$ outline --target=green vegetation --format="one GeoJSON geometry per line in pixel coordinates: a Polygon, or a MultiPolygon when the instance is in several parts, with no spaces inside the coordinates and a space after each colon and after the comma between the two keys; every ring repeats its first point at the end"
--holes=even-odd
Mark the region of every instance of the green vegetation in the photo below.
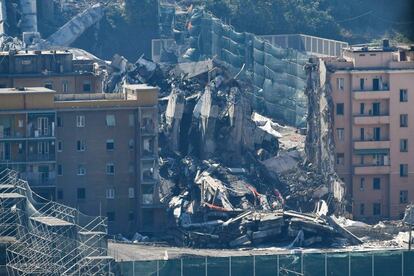
{"type": "MultiPolygon", "coordinates": [[[[239,31],[245,31],[257,34],[277,34],[300,33],[334,39],[342,40],[352,43],[363,43],[380,40],[385,37],[402,42],[414,41],[414,1],[410,0],[272,0],[215,0],[193,1],[187,0],[188,5],[192,2],[202,2],[214,15],[231,24],[239,31]]],[[[104,58],[110,58],[116,53],[122,54],[132,61],[136,59],[143,53],[150,57],[151,49],[151,39],[158,37],[158,0],[122,0],[122,5],[114,4],[108,10],[106,16],[96,28],[92,28],[79,39],[75,46],[84,48],[104,58]]]]}
{"type": "Polygon", "coordinates": [[[237,30],[250,32],[258,34],[277,34],[300,33],[347,41],[351,43],[360,43],[367,42],[384,37],[392,38],[401,41],[414,40],[414,1],[404,0],[326,0],[206,0],[206,6],[214,14],[222,19],[232,23],[237,30]]]}
{"type": "Polygon", "coordinates": [[[237,30],[250,32],[258,34],[275,34],[300,33],[319,36],[328,38],[345,40],[354,43],[361,43],[384,37],[394,38],[398,40],[414,40],[414,1],[408,0],[318,0],[206,0],[206,6],[212,13],[235,26],[237,30]]]}

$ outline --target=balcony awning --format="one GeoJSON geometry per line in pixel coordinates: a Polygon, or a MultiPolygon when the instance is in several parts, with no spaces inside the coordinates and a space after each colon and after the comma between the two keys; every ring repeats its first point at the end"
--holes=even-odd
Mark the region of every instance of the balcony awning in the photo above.
{"type": "Polygon", "coordinates": [[[359,155],[372,155],[377,154],[388,155],[389,153],[389,149],[360,149],[358,150],[354,150],[354,154],[359,155]]]}

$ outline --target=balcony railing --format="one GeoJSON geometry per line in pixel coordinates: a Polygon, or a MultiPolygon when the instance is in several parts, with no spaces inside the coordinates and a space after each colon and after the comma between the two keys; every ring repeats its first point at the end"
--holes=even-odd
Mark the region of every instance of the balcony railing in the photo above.
{"type": "Polygon", "coordinates": [[[51,153],[47,154],[29,154],[28,157],[27,161],[32,162],[41,162],[56,161],[56,155],[51,153]]]}
{"type": "Polygon", "coordinates": [[[370,90],[356,91],[354,90],[353,94],[353,98],[356,100],[370,100],[389,99],[390,97],[390,95],[389,90],[370,90]]]}
{"type": "Polygon", "coordinates": [[[354,142],[354,149],[358,150],[363,149],[389,149],[390,147],[390,141],[388,140],[357,140],[355,141],[354,142]]]}
{"type": "Polygon", "coordinates": [[[55,186],[56,184],[56,175],[54,172],[44,173],[36,173],[24,172],[26,173],[21,173],[21,178],[27,180],[31,186],[55,186]]]}
{"type": "Polygon", "coordinates": [[[366,115],[358,114],[354,115],[354,124],[358,125],[361,124],[389,124],[390,122],[389,113],[387,112],[383,112],[378,114],[366,115]]]}
{"type": "Polygon", "coordinates": [[[389,169],[391,168],[390,165],[372,165],[366,164],[368,165],[360,165],[354,166],[354,174],[357,175],[374,175],[389,174],[391,170],[389,169]]]}

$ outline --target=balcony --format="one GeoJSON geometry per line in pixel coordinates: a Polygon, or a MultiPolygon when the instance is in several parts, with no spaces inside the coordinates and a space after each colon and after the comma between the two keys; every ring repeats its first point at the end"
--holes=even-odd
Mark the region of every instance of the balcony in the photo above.
{"type": "Polygon", "coordinates": [[[51,153],[47,154],[29,154],[27,160],[29,162],[52,162],[56,161],[56,156],[54,153],[51,153]]]}
{"type": "Polygon", "coordinates": [[[385,124],[389,124],[390,122],[390,118],[388,113],[382,113],[384,114],[376,115],[355,115],[354,118],[354,124],[357,125],[372,125],[385,124]]]}
{"type": "Polygon", "coordinates": [[[30,186],[35,187],[51,187],[56,186],[56,175],[54,172],[44,173],[36,173],[24,172],[26,173],[21,173],[21,178],[28,181],[30,186]]]}
{"type": "Polygon", "coordinates": [[[390,166],[388,165],[359,165],[354,167],[354,174],[357,175],[375,175],[390,174],[390,166]]]}
{"type": "Polygon", "coordinates": [[[354,150],[371,149],[389,149],[390,147],[390,141],[354,141],[354,150]]]}
{"type": "Polygon", "coordinates": [[[384,89],[382,90],[362,90],[364,91],[358,90],[359,91],[354,90],[353,93],[353,98],[356,100],[373,100],[390,99],[390,90],[388,89],[384,89]]]}

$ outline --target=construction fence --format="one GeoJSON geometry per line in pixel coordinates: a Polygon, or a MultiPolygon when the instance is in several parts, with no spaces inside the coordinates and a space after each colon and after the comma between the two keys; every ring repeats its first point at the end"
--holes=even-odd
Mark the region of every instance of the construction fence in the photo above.
{"type": "Polygon", "coordinates": [[[119,263],[121,275],[125,276],[129,275],[178,276],[197,275],[210,276],[235,276],[240,275],[263,276],[276,275],[274,276],[293,275],[318,276],[362,276],[408,276],[414,275],[414,251],[398,250],[393,251],[388,251],[351,252],[329,253],[316,253],[277,255],[254,256],[238,257],[212,257],[186,258],[170,260],[142,261],[137,261],[123,262],[119,263]]]}

